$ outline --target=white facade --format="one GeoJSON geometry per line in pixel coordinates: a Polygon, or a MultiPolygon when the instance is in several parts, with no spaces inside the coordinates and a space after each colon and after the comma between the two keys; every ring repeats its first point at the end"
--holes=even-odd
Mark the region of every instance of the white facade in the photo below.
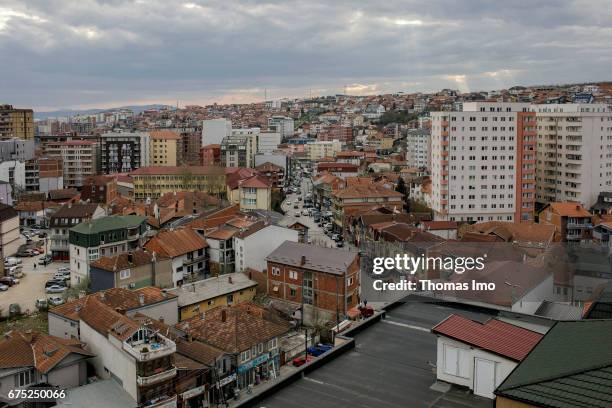
{"type": "Polygon", "coordinates": [[[298,231],[284,227],[273,225],[269,225],[244,238],[234,237],[234,245],[236,268],[236,272],[244,272],[247,268],[251,268],[260,271],[266,270],[267,264],[265,258],[282,244],[286,241],[298,242],[298,231]]]}
{"type": "Polygon", "coordinates": [[[267,153],[271,153],[277,149],[279,144],[281,144],[282,138],[281,134],[278,132],[263,132],[258,135],[258,141],[257,152],[265,154],[267,153]]]}
{"type": "Polygon", "coordinates": [[[602,104],[550,104],[546,105],[534,105],[531,109],[537,113],[537,170],[536,185],[538,202],[547,203],[558,201],[578,201],[586,208],[590,208],[596,201],[600,191],[612,192],[612,109],[610,105],[602,104]]]}
{"type": "Polygon", "coordinates": [[[429,147],[431,135],[430,135],[429,131],[422,129],[417,129],[415,130],[409,130],[407,135],[406,144],[406,159],[408,167],[414,167],[423,168],[421,167],[429,168],[429,153],[430,149],[429,147]]]}
{"type": "Polygon", "coordinates": [[[26,177],[25,166],[25,162],[19,161],[5,161],[0,163],[0,180],[25,189],[26,177]]]}
{"type": "Polygon", "coordinates": [[[283,138],[288,138],[294,135],[294,121],[292,118],[281,116],[275,116],[268,118],[268,130],[280,133],[283,138]]]}
{"type": "Polygon", "coordinates": [[[218,118],[220,119],[203,120],[202,137],[202,147],[210,144],[220,144],[224,137],[232,135],[232,125],[231,121],[223,118],[218,118]]]}
{"type": "Polygon", "coordinates": [[[447,337],[439,335],[437,339],[437,364],[436,371],[437,379],[445,382],[467,387],[477,395],[487,398],[494,399],[494,391],[518,364],[512,360],[484,350],[479,349],[447,337]]]}
{"type": "Polygon", "coordinates": [[[339,140],[335,140],[331,141],[322,141],[310,142],[306,144],[306,149],[308,156],[310,160],[318,160],[324,157],[334,157],[336,153],[341,151],[342,145],[339,140]]]}
{"type": "Polygon", "coordinates": [[[436,220],[479,221],[499,220],[506,221],[514,221],[517,187],[517,120],[519,112],[528,112],[531,105],[524,103],[473,102],[463,104],[463,112],[432,112],[431,153],[432,204],[436,220]]]}

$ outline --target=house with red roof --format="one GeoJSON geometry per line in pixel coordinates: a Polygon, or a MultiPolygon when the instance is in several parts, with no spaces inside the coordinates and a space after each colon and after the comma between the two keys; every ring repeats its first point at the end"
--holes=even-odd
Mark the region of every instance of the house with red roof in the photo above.
{"type": "Polygon", "coordinates": [[[469,388],[474,394],[487,398],[495,399],[494,391],[539,342],[542,338],[543,334],[496,319],[490,319],[483,323],[469,319],[459,315],[453,314],[432,328],[431,332],[437,336],[437,355],[436,374],[439,381],[455,384],[469,388]]]}

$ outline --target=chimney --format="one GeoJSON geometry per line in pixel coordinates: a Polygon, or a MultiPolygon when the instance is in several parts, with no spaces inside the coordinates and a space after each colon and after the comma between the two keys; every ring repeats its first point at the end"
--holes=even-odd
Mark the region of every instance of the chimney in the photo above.
{"type": "Polygon", "coordinates": [[[306,263],[306,259],[305,255],[302,255],[301,258],[300,262],[300,266],[302,266],[306,263]]]}
{"type": "Polygon", "coordinates": [[[580,210],[581,209],[580,205],[576,205],[576,210],[580,210]]]}
{"type": "Polygon", "coordinates": [[[222,310],[221,315],[221,320],[222,322],[226,322],[227,318],[227,312],[226,310],[222,310]]]}
{"type": "Polygon", "coordinates": [[[142,307],[145,303],[145,299],[144,294],[140,293],[138,296],[139,302],[142,307]]]}
{"type": "Polygon", "coordinates": [[[105,299],[105,292],[100,292],[100,300],[104,301],[105,299]]]}
{"type": "Polygon", "coordinates": [[[129,251],[127,255],[127,259],[129,264],[133,264],[133,252],[129,251]]]}

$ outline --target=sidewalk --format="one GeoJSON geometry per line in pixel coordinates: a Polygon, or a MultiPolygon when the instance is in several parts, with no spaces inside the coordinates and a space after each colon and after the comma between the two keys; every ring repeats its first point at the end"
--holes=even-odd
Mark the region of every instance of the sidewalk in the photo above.
{"type": "Polygon", "coordinates": [[[290,364],[287,364],[280,367],[280,375],[275,379],[269,380],[259,384],[259,385],[253,387],[251,394],[248,394],[246,389],[240,391],[240,395],[238,400],[232,399],[228,401],[229,405],[228,406],[229,408],[233,408],[237,407],[246,402],[250,398],[258,395],[271,388],[279,382],[283,380],[293,374],[300,369],[290,364]]]}

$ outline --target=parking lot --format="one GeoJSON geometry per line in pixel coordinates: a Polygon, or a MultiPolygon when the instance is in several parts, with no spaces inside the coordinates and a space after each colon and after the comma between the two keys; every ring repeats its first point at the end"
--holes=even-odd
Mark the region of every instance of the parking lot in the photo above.
{"type": "MultiPolygon", "coordinates": [[[[18,258],[22,261],[22,271],[25,275],[19,279],[20,283],[8,288],[6,291],[0,291],[0,309],[3,316],[7,316],[9,312],[9,306],[15,303],[20,305],[22,314],[35,310],[35,300],[41,298],[47,298],[48,296],[45,292],[45,282],[50,279],[60,266],[67,266],[67,264],[61,263],[52,263],[45,266],[40,265],[34,266],[44,254],[34,256],[18,258]]],[[[25,239],[22,235],[22,244],[26,243],[25,239]]],[[[46,246],[42,245],[40,248],[44,251],[46,246]]]]}
{"type": "Polygon", "coordinates": [[[436,382],[435,370],[436,362],[436,337],[429,330],[453,312],[474,319],[483,321],[489,316],[440,304],[417,302],[406,303],[388,313],[386,319],[366,329],[355,337],[356,348],[340,356],[257,404],[260,408],[335,407],[377,407],[478,408],[493,407],[493,401],[475,396],[466,389],[433,386],[436,382]]]}

